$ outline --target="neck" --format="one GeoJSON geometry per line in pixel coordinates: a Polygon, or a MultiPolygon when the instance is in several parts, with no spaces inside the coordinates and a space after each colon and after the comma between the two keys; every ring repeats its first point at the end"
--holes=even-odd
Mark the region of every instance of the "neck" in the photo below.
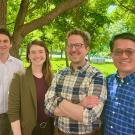
{"type": "Polygon", "coordinates": [[[127,76],[132,73],[134,72],[127,73],[123,73],[119,72],[119,75],[121,79],[125,78],[127,76]]]}
{"type": "Polygon", "coordinates": [[[4,63],[8,60],[9,54],[0,54],[0,60],[3,64],[4,63]]]}
{"type": "Polygon", "coordinates": [[[86,60],[85,60],[81,63],[72,63],[71,61],[71,66],[72,66],[74,70],[78,69],[78,67],[81,67],[85,65],[86,64],[86,60]]]}
{"type": "Polygon", "coordinates": [[[37,77],[38,78],[42,78],[43,77],[42,68],[41,66],[33,66],[32,64],[32,71],[33,75],[37,77]]]}

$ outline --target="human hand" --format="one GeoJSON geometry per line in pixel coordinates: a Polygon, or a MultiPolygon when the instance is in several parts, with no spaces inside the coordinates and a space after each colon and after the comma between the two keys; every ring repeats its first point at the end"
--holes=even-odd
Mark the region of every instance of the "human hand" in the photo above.
{"type": "Polygon", "coordinates": [[[81,106],[91,108],[95,107],[99,102],[99,100],[98,96],[86,96],[80,103],[81,106]]]}

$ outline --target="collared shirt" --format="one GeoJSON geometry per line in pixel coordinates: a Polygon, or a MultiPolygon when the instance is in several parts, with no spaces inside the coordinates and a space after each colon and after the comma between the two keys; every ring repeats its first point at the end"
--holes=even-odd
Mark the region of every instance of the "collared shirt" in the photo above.
{"type": "Polygon", "coordinates": [[[55,122],[55,126],[56,126],[62,131],[66,133],[75,134],[81,134],[90,133],[95,129],[100,127],[100,118],[99,118],[102,111],[104,102],[106,99],[107,94],[106,93],[106,85],[105,78],[101,72],[94,68],[90,66],[88,62],[84,66],[80,68],[73,72],[71,67],[67,68],[64,70],[59,72],[54,78],[52,82],[52,84],[50,88],[45,96],[45,100],[46,112],[49,114],[53,114],[58,102],[59,98],[63,98],[75,104],[78,104],[85,97],[91,95],[95,95],[99,97],[100,103],[96,106],[93,108],[84,108],[83,115],[83,122],[79,122],[68,118],[66,117],[56,117],[55,122]]]}
{"type": "Polygon", "coordinates": [[[118,84],[117,82],[119,78],[120,78],[118,74],[116,74],[116,77],[111,81],[110,82],[111,85],[108,86],[111,87],[109,92],[111,96],[111,98],[115,98],[116,91],[118,84]]]}
{"type": "Polygon", "coordinates": [[[104,134],[107,135],[135,135],[135,73],[133,73],[126,76],[122,81],[120,78],[118,75],[119,74],[114,74],[107,78],[108,86],[108,98],[105,107],[105,116],[104,114],[105,124],[104,122],[105,127],[104,134]],[[112,95],[111,92],[114,88],[115,89],[114,85],[116,85],[117,86],[115,94],[112,95]],[[114,82],[115,79],[116,81],[116,83],[112,83],[114,82]]]}
{"type": "Polygon", "coordinates": [[[23,69],[23,67],[22,62],[18,59],[11,56],[9,56],[8,61],[7,59],[6,63],[2,63],[0,60],[0,114],[5,113],[7,112],[8,106],[8,93],[10,84],[14,73],[18,71],[23,69]]]}

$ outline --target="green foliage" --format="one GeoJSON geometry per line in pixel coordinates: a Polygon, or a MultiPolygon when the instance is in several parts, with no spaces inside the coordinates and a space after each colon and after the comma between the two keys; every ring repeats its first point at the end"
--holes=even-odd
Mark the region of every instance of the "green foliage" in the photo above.
{"type": "MultiPolygon", "coordinates": [[[[109,49],[108,44],[112,36],[115,34],[127,31],[135,33],[135,14],[131,11],[135,11],[134,9],[135,1],[131,0],[88,0],[87,2],[65,13],[58,17],[48,25],[41,28],[32,32],[26,36],[22,43],[21,42],[20,54],[23,57],[25,53],[27,44],[32,40],[35,39],[40,39],[44,40],[48,47],[50,51],[51,54],[53,50],[54,51],[61,51],[61,52],[65,50],[65,37],[67,32],[71,29],[77,27],[81,29],[86,30],[91,33],[92,41],[90,45],[91,50],[91,54],[92,56],[96,55],[101,56],[108,56],[109,54],[109,49]],[[110,11],[111,12],[108,11],[110,7],[111,6],[115,6],[114,10],[110,11]]],[[[27,15],[25,19],[25,23],[29,22],[48,13],[53,9],[59,4],[65,0],[52,0],[54,1],[46,0],[30,0],[30,4],[29,6],[27,15]]],[[[7,24],[10,31],[13,31],[14,27],[15,19],[20,7],[21,0],[9,0],[7,6],[8,6],[7,10],[8,14],[7,19],[7,24]]]]}
{"type": "MultiPolygon", "coordinates": [[[[31,0],[30,5],[28,11],[26,22],[27,20],[27,22],[33,20],[33,19],[37,19],[37,17],[39,17],[43,16],[43,15],[48,13],[49,12],[56,7],[55,6],[52,2],[51,2],[47,0],[31,0]]],[[[55,4],[57,4],[56,2],[55,4]]]]}
{"type": "Polygon", "coordinates": [[[12,30],[13,32],[16,17],[19,10],[19,7],[21,0],[8,0],[7,7],[8,7],[7,10],[7,15],[8,13],[7,20],[7,25],[11,32],[12,30]]]}
{"type": "Polygon", "coordinates": [[[58,71],[63,69],[67,66],[66,65],[65,59],[53,58],[51,61],[52,69],[54,73],[58,72],[58,71]]]}

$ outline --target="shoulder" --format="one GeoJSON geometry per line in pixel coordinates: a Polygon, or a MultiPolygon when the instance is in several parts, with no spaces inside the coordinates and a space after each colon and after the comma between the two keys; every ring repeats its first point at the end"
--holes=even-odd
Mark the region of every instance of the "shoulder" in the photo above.
{"type": "Polygon", "coordinates": [[[68,68],[64,68],[63,70],[58,71],[57,75],[65,75],[69,73],[71,71],[69,67],[66,67],[68,68]]]}
{"type": "Polygon", "coordinates": [[[60,70],[55,74],[54,75],[53,80],[57,80],[61,79],[70,73],[71,73],[71,71],[69,67],[65,68],[61,70],[60,70]]]}
{"type": "Polygon", "coordinates": [[[116,74],[117,73],[112,73],[114,74],[111,74],[107,76],[107,80],[113,80],[115,78],[116,74]]]}
{"type": "Polygon", "coordinates": [[[24,70],[21,70],[15,73],[14,72],[13,80],[15,78],[19,78],[23,76],[25,76],[26,72],[25,68],[24,70]]]}
{"type": "Polygon", "coordinates": [[[19,59],[12,56],[10,56],[10,59],[16,62],[21,63],[23,62],[19,59]]]}
{"type": "Polygon", "coordinates": [[[93,77],[100,77],[105,78],[104,74],[98,69],[90,65],[87,71],[91,74],[92,74],[93,77]]]}
{"type": "Polygon", "coordinates": [[[19,68],[23,67],[23,62],[19,59],[12,56],[9,57],[9,58],[14,64],[15,65],[17,66],[18,64],[18,67],[21,67],[19,68]]]}

